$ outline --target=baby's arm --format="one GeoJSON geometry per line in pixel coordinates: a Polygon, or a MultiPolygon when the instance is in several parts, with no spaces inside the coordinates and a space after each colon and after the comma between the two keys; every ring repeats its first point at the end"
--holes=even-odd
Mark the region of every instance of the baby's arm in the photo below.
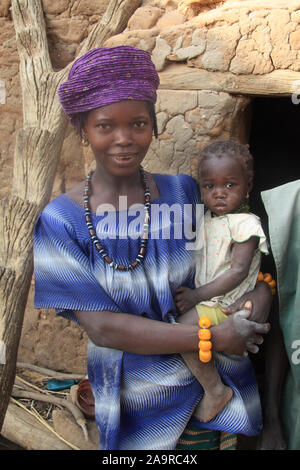
{"type": "Polygon", "coordinates": [[[179,313],[183,313],[202,301],[208,300],[214,297],[223,295],[237,287],[248,275],[251,264],[258,242],[258,238],[255,236],[244,242],[240,243],[235,242],[232,246],[232,259],[230,268],[221,275],[212,281],[204,285],[194,289],[190,289],[185,287],[180,287],[177,291],[175,299],[176,306],[179,313]]]}

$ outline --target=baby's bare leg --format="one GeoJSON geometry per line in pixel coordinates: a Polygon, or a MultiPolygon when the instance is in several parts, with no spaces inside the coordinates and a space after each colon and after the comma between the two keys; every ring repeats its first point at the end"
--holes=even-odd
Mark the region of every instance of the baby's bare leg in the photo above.
{"type": "MultiPolygon", "coordinates": [[[[213,419],[224,407],[232,397],[233,393],[232,389],[223,383],[215,366],[213,359],[207,363],[203,363],[199,359],[198,353],[183,353],[182,356],[187,366],[202,386],[204,390],[204,395],[200,403],[194,412],[194,416],[202,422],[207,422],[213,419]]],[[[198,315],[196,309],[194,308],[179,317],[177,321],[180,323],[191,324],[198,324],[198,315]]]]}

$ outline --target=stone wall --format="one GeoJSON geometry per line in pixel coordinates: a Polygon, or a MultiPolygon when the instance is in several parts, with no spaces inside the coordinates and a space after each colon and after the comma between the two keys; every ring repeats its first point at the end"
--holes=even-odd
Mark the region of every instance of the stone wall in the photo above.
{"type": "MultiPolygon", "coordinates": [[[[218,139],[236,138],[243,142],[248,140],[248,115],[251,99],[247,94],[243,95],[237,86],[234,94],[212,88],[209,80],[194,83],[190,90],[176,76],[177,70],[184,66],[189,70],[209,71],[228,82],[233,77],[261,77],[266,80],[276,71],[287,71],[297,74],[300,64],[300,0],[229,0],[225,1],[209,0],[144,0],[131,18],[124,32],[106,41],[105,46],[129,44],[149,51],[162,79],[156,108],[159,134],[158,139],[154,139],[145,160],[145,167],[153,172],[197,174],[197,156],[201,148],[211,141],[218,139]],[[164,89],[163,75],[170,70],[174,73],[175,80],[170,89],[164,89]]],[[[79,327],[55,316],[53,310],[34,310],[33,305],[33,284],[27,305],[19,354],[21,360],[60,370],[85,372],[85,354],[87,337],[79,327]]],[[[22,124],[21,93],[18,72],[18,60],[9,0],[1,0],[0,15],[0,198],[9,191],[12,174],[15,132],[22,124]]],[[[80,45],[94,24],[100,20],[107,4],[107,0],[43,0],[50,53],[54,69],[59,71],[75,58],[80,45]]],[[[66,136],[52,194],[53,198],[82,180],[93,159],[88,148],[81,147],[73,129],[69,127],[66,136]]]]}
{"type": "Polygon", "coordinates": [[[235,97],[226,93],[207,90],[196,91],[176,90],[159,90],[158,95],[157,105],[158,139],[154,139],[145,160],[145,167],[155,172],[160,172],[172,174],[185,173],[197,177],[197,157],[201,149],[213,140],[236,138],[243,142],[247,143],[247,121],[244,116],[248,109],[249,98],[240,96],[235,97]]]}
{"type": "Polygon", "coordinates": [[[259,1],[255,0],[212,2],[190,1],[192,0],[158,2],[153,0],[152,4],[140,7],[129,21],[127,31],[107,41],[107,45],[126,43],[149,50],[153,54],[153,58],[159,71],[172,62],[180,62],[185,61],[189,66],[207,70],[220,71],[228,71],[237,74],[266,74],[279,69],[287,69],[298,71],[300,66],[300,2],[295,0],[259,1]],[[161,8],[162,4],[170,6],[168,11],[161,8]]]}
{"type": "MultiPolygon", "coordinates": [[[[10,187],[12,175],[15,134],[16,130],[22,126],[22,108],[21,93],[18,69],[19,69],[19,60],[16,48],[15,33],[10,10],[11,0],[1,0],[0,5],[0,82],[5,88],[5,103],[0,103],[0,198],[4,197],[10,187]]],[[[81,43],[87,36],[94,24],[101,19],[107,5],[107,0],[91,0],[87,2],[80,0],[42,0],[43,9],[45,14],[49,50],[54,70],[61,70],[75,58],[81,43]]],[[[77,183],[82,179],[85,171],[83,155],[74,136],[73,130],[69,128],[65,141],[54,187],[53,196],[60,194],[60,192],[77,183]]]]}

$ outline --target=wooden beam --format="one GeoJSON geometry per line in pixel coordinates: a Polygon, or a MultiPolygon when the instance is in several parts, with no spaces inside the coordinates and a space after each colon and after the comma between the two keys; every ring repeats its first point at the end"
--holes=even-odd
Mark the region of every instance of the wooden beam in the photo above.
{"type": "Polygon", "coordinates": [[[179,90],[210,90],[220,92],[226,92],[232,94],[240,94],[250,96],[289,96],[298,91],[300,96],[300,72],[285,70],[277,70],[265,75],[236,75],[229,72],[220,72],[210,71],[189,67],[184,64],[172,64],[160,73],[160,89],[179,90]]]}

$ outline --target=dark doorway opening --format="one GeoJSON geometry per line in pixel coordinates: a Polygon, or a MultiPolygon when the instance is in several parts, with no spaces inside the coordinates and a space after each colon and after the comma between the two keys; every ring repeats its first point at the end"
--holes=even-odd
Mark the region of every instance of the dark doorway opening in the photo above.
{"type": "MultiPolygon", "coordinates": [[[[262,202],[260,193],[264,191],[300,178],[300,105],[293,104],[291,97],[284,98],[255,98],[252,103],[252,118],[250,134],[250,150],[254,158],[254,184],[250,199],[251,210],[261,218],[263,227],[268,235],[268,225],[267,216],[262,202]]],[[[269,272],[274,269],[272,257],[263,257],[262,268],[263,272],[269,272]]]]}
{"type": "MultiPolygon", "coordinates": [[[[267,236],[269,239],[268,220],[261,198],[261,192],[284,184],[293,181],[300,179],[300,105],[294,105],[290,96],[285,98],[254,98],[251,105],[251,124],[249,140],[250,150],[254,158],[254,183],[250,198],[251,211],[261,218],[262,225],[267,236]]],[[[249,354],[257,376],[260,393],[263,403],[264,389],[264,383],[266,338],[257,355],[249,354]]],[[[276,268],[271,251],[269,256],[263,256],[261,270],[266,273],[270,272],[276,280],[276,268]]],[[[250,438],[240,437],[239,449],[255,449],[257,438],[250,438]]],[[[278,299],[275,295],[272,307],[273,311],[278,311],[278,299]]]]}
{"type": "MultiPolygon", "coordinates": [[[[294,105],[290,97],[284,98],[255,98],[252,103],[252,115],[249,144],[251,152],[254,158],[254,180],[253,189],[250,196],[250,210],[261,218],[262,225],[267,236],[269,239],[268,218],[261,199],[261,192],[295,180],[300,179],[300,105],[294,105]]],[[[276,266],[270,249],[270,256],[263,256],[261,270],[265,273],[269,271],[276,280],[276,266]]],[[[258,374],[264,374],[264,347],[261,347],[259,354],[252,357],[255,368],[258,374]]],[[[278,309],[278,299],[275,295],[272,309],[278,309]]]]}
{"type": "MultiPolygon", "coordinates": [[[[261,192],[295,180],[300,179],[300,105],[294,105],[290,96],[285,98],[255,98],[252,103],[252,115],[249,144],[251,152],[254,158],[254,180],[253,189],[250,196],[250,210],[261,218],[262,225],[267,236],[269,239],[268,218],[261,199],[261,192]]],[[[270,249],[270,256],[263,256],[261,270],[265,273],[269,271],[276,280],[276,266],[270,249]]],[[[253,363],[258,374],[264,373],[264,347],[261,347],[258,355],[253,356],[253,363]]],[[[275,295],[272,309],[278,309],[278,299],[275,295]]]]}

